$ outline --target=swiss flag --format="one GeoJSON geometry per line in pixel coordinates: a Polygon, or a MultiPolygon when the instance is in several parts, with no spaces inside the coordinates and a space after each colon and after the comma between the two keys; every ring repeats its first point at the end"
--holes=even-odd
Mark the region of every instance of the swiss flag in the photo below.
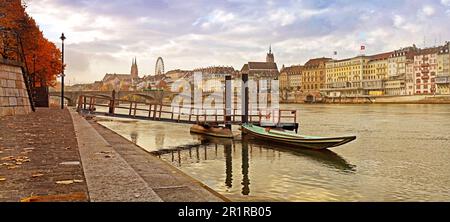
{"type": "Polygon", "coordinates": [[[363,45],[361,46],[361,50],[365,50],[366,47],[363,45]]]}

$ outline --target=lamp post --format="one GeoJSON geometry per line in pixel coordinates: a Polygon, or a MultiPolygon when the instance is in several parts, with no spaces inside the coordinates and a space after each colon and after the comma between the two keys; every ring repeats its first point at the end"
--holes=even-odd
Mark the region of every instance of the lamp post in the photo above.
{"type": "Polygon", "coordinates": [[[66,38],[64,34],[63,32],[60,38],[62,41],[62,66],[61,83],[61,109],[64,109],[64,76],[65,78],[64,69],[64,41],[66,38]]]}

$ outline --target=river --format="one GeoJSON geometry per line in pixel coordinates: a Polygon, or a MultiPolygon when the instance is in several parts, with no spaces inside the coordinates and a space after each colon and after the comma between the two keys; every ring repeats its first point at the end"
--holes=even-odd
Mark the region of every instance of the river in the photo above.
{"type": "Polygon", "coordinates": [[[165,152],[159,156],[233,201],[450,201],[450,105],[282,105],[282,108],[297,109],[301,134],[323,136],[356,135],[358,139],[349,144],[323,152],[307,150],[292,150],[285,147],[241,138],[234,140],[208,138],[190,134],[187,125],[146,121],[99,119],[100,123],[129,139],[151,152],[177,148],[184,148],[178,152],[165,152]]]}

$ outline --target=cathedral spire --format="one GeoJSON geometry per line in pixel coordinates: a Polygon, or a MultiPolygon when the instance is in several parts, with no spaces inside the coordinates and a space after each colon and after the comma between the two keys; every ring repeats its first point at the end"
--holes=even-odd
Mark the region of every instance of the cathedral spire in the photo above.
{"type": "Polygon", "coordinates": [[[275,63],[274,54],[273,56],[271,45],[269,47],[269,52],[267,53],[266,60],[267,63],[275,63]]]}
{"type": "Polygon", "coordinates": [[[131,78],[134,79],[135,79],[139,78],[138,73],[137,58],[138,57],[134,57],[132,60],[131,72],[130,75],[131,73],[131,78]]]}

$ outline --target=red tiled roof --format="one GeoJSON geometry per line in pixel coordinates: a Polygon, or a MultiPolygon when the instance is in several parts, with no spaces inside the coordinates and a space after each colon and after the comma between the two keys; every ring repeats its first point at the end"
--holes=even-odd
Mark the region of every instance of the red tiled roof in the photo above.
{"type": "Polygon", "coordinates": [[[387,52],[385,53],[378,54],[370,56],[369,55],[370,60],[378,60],[387,59],[394,53],[392,52],[387,52]]]}
{"type": "Polygon", "coordinates": [[[249,69],[276,69],[278,70],[277,64],[275,63],[259,62],[250,62],[248,63],[249,69]]]}
{"type": "Polygon", "coordinates": [[[320,63],[325,63],[333,59],[329,58],[326,58],[324,57],[322,58],[318,58],[310,59],[307,63],[306,61],[305,66],[316,66],[322,64],[320,63]]]}

